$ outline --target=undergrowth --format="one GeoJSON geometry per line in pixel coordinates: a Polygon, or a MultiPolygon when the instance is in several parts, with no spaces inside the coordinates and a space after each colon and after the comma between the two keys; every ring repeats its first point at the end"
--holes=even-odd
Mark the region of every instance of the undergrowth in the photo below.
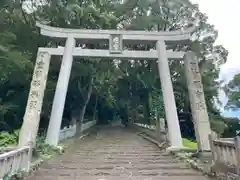
{"type": "Polygon", "coordinates": [[[0,148],[2,147],[6,147],[18,145],[17,144],[19,134],[19,130],[14,131],[13,133],[5,132],[6,131],[0,132],[0,148]]]}
{"type": "Polygon", "coordinates": [[[44,156],[52,156],[53,154],[60,153],[60,152],[59,148],[55,147],[45,143],[45,137],[37,137],[36,142],[36,146],[35,151],[40,154],[37,155],[44,156]]]}
{"type": "Polygon", "coordinates": [[[3,178],[3,180],[24,180],[24,172],[22,171],[18,171],[20,172],[6,174],[3,178]]]}

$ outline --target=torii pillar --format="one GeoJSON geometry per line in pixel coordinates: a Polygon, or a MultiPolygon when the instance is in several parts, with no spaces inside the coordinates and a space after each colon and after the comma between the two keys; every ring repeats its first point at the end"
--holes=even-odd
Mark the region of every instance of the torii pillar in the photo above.
{"type": "Polygon", "coordinates": [[[182,148],[182,140],[179,122],[178,118],[177,111],[174,94],[173,89],[170,72],[167,55],[166,45],[164,41],[159,41],[157,42],[158,60],[158,66],[161,84],[163,95],[164,105],[167,121],[169,138],[170,146],[169,150],[174,149],[178,149],[182,148]]]}
{"type": "Polygon", "coordinates": [[[198,145],[198,151],[201,152],[205,151],[210,151],[210,146],[208,137],[211,132],[210,124],[209,122],[209,118],[206,105],[201,76],[198,65],[198,59],[194,52],[188,52],[185,54],[184,61],[185,71],[187,82],[189,96],[191,109],[193,117],[193,121],[195,132],[196,137],[198,145]]]}

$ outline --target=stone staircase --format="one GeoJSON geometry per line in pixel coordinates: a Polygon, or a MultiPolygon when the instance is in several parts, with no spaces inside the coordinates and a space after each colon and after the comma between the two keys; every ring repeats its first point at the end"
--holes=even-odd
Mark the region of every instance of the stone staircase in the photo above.
{"type": "Polygon", "coordinates": [[[168,155],[164,152],[160,152],[159,148],[127,129],[119,127],[105,127],[95,133],[80,140],[66,153],[51,160],[40,167],[38,171],[26,179],[31,180],[128,180],[126,179],[133,180],[208,180],[201,173],[191,169],[181,162],[177,160],[172,156],[168,155]]]}

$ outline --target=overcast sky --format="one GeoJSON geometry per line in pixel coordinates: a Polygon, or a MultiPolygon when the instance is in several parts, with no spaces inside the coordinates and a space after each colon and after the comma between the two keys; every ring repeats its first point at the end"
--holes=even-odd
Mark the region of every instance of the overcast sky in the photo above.
{"type": "MultiPolygon", "coordinates": [[[[220,44],[224,46],[229,52],[228,58],[226,64],[222,65],[220,73],[218,77],[226,82],[226,83],[233,78],[235,74],[240,73],[240,48],[239,44],[240,40],[240,31],[239,33],[240,25],[239,21],[240,15],[240,0],[190,0],[194,3],[199,4],[200,11],[207,14],[209,18],[208,22],[214,25],[217,30],[218,30],[219,34],[216,44],[220,44]]],[[[223,113],[228,116],[240,116],[240,112],[234,112],[231,111],[223,113]]],[[[227,100],[223,92],[220,92],[220,99],[224,105],[227,100]]]]}
{"type": "Polygon", "coordinates": [[[240,38],[240,34],[239,30],[240,26],[239,20],[240,16],[240,0],[191,0],[192,2],[200,4],[199,5],[200,10],[208,15],[209,19],[209,23],[213,24],[218,31],[219,31],[219,35],[216,44],[222,44],[229,52],[227,63],[223,65],[221,69],[220,78],[227,81],[232,78],[235,74],[240,72],[240,61],[239,57],[240,51],[239,46],[240,38]]]}

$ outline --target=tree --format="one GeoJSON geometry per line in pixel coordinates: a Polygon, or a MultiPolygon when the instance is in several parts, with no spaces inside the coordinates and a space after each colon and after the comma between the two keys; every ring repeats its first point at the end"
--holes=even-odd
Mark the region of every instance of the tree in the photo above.
{"type": "Polygon", "coordinates": [[[235,75],[233,79],[226,85],[225,85],[224,89],[226,94],[227,94],[228,100],[226,107],[226,109],[238,110],[240,107],[240,74],[236,74],[238,75],[235,75]]]}
{"type": "Polygon", "coordinates": [[[32,64],[29,59],[29,55],[26,53],[22,53],[16,50],[17,48],[12,43],[16,38],[15,34],[12,33],[3,29],[3,32],[0,32],[0,78],[1,76],[0,83],[0,103],[1,101],[0,110],[0,120],[1,128],[11,130],[19,127],[20,123],[17,119],[17,114],[23,114],[25,109],[24,106],[27,104],[22,100],[27,97],[27,92],[25,89],[29,88],[28,82],[30,78],[29,73],[32,67],[32,64]],[[11,119],[11,124],[7,119],[11,119]]]}

